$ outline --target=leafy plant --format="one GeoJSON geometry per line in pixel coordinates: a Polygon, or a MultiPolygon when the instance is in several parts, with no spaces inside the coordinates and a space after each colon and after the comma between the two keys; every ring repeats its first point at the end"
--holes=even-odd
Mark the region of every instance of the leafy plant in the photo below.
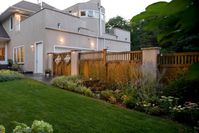
{"type": "Polygon", "coordinates": [[[83,86],[81,86],[81,89],[80,87],[82,94],[85,94],[83,95],[88,96],[92,97],[93,95],[92,91],[90,89],[83,86]]]}
{"type": "Polygon", "coordinates": [[[180,106],[176,106],[172,108],[171,113],[174,119],[178,120],[178,121],[192,125],[197,125],[197,123],[199,120],[199,105],[195,103],[188,102],[183,105],[185,106],[178,105],[180,106]]]}
{"type": "Polygon", "coordinates": [[[161,96],[160,100],[158,101],[160,101],[159,106],[166,111],[169,112],[169,110],[175,106],[179,105],[178,104],[178,99],[180,98],[176,98],[171,96],[165,97],[167,96],[161,96]]]}
{"type": "Polygon", "coordinates": [[[31,128],[26,125],[27,124],[15,122],[16,126],[17,125],[13,131],[13,133],[53,133],[53,129],[52,125],[51,125],[48,123],[41,120],[42,121],[35,120],[32,125],[31,128]]]}
{"type": "Polygon", "coordinates": [[[35,122],[34,120],[32,125],[31,129],[32,127],[32,132],[30,133],[53,133],[53,130],[52,125],[49,124],[49,123],[42,121],[35,120],[35,122]]]}
{"type": "Polygon", "coordinates": [[[113,96],[113,91],[111,90],[104,90],[106,91],[101,91],[101,98],[107,101],[108,101],[111,96],[113,96]]]}
{"type": "Polygon", "coordinates": [[[198,98],[199,92],[199,88],[198,84],[199,80],[199,73],[198,69],[199,65],[197,64],[193,64],[189,69],[187,73],[178,75],[176,79],[170,82],[167,87],[163,90],[164,95],[168,96],[172,96],[180,98],[179,99],[180,104],[182,104],[186,102],[187,101],[198,102],[199,100],[199,96],[198,98]]]}
{"type": "Polygon", "coordinates": [[[15,128],[14,130],[13,128],[13,133],[31,133],[31,128],[26,125],[27,124],[15,122],[16,126],[17,125],[15,128]]]}
{"type": "Polygon", "coordinates": [[[0,125],[0,133],[5,133],[5,127],[2,125],[0,125]]]}

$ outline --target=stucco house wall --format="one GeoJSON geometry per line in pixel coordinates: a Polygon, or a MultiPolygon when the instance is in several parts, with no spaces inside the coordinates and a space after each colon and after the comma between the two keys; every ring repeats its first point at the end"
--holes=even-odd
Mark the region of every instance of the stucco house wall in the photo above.
{"type": "MultiPolygon", "coordinates": [[[[45,21],[43,21],[45,16],[44,12],[42,11],[37,13],[32,16],[21,22],[20,27],[20,31],[16,31],[15,28],[11,31],[9,29],[9,17],[3,24],[3,25],[9,35],[11,39],[8,45],[8,59],[13,59],[13,48],[16,47],[20,46],[24,46],[24,65],[23,67],[25,71],[33,71],[34,69],[34,48],[30,48],[32,47],[30,46],[35,44],[35,42],[42,41],[44,37],[44,30],[45,21]]],[[[44,50],[45,52],[45,48],[44,46],[44,50]]]]}

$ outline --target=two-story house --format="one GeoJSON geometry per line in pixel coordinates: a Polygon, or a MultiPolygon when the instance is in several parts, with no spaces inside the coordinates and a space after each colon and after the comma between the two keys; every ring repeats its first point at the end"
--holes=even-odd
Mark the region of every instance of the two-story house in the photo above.
{"type": "Polygon", "coordinates": [[[6,10],[0,15],[0,64],[6,64],[8,59],[12,59],[16,63],[22,64],[24,72],[44,73],[44,71],[47,67],[47,53],[52,52],[64,52],[73,50],[90,51],[98,51],[104,49],[108,49],[108,51],[130,51],[130,32],[122,30],[116,28],[112,30],[111,34],[105,33],[105,9],[101,5],[100,0],[91,0],[84,3],[79,3],[75,5],[64,10],[60,10],[53,7],[43,2],[38,4],[33,3],[25,1],[22,1],[10,7],[6,10]]]}

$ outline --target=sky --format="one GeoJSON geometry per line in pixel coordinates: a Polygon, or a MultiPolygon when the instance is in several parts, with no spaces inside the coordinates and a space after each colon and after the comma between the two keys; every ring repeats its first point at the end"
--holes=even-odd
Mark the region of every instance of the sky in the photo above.
{"type": "MultiPolygon", "coordinates": [[[[146,7],[151,4],[162,0],[102,0],[102,5],[105,7],[106,11],[106,21],[110,20],[109,19],[118,15],[121,16],[126,19],[129,20],[134,16],[145,10],[146,7]]],[[[75,4],[81,2],[85,2],[89,0],[41,0],[61,10],[71,6],[75,4]]],[[[22,0],[2,0],[0,6],[0,13],[1,13],[7,9],[10,6],[22,0]]],[[[37,3],[37,0],[25,0],[35,3],[37,3]]],[[[172,0],[163,0],[168,2],[172,0]]]]}

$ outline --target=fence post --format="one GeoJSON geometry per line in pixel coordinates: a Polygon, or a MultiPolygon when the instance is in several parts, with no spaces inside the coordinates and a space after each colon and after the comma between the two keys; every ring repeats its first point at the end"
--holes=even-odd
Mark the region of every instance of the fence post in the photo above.
{"type": "Polygon", "coordinates": [[[150,74],[150,76],[154,76],[151,78],[157,79],[158,69],[158,64],[157,64],[158,62],[157,57],[158,59],[158,55],[160,52],[160,48],[158,47],[151,47],[149,48],[144,48],[140,49],[142,50],[142,72],[145,74],[150,74]]]}
{"type": "Polygon", "coordinates": [[[71,75],[74,76],[80,75],[79,74],[79,51],[72,51],[71,54],[71,75]]]}
{"type": "Polygon", "coordinates": [[[103,49],[103,61],[105,65],[107,61],[107,49],[103,49]]]}
{"type": "Polygon", "coordinates": [[[53,54],[51,53],[46,54],[48,55],[47,60],[48,58],[47,63],[47,67],[50,71],[51,69],[51,75],[53,76],[54,71],[53,68],[53,54]]]}
{"type": "Polygon", "coordinates": [[[105,80],[106,82],[108,77],[108,73],[107,68],[108,70],[107,61],[107,49],[103,49],[103,61],[105,69],[105,80]]]}

